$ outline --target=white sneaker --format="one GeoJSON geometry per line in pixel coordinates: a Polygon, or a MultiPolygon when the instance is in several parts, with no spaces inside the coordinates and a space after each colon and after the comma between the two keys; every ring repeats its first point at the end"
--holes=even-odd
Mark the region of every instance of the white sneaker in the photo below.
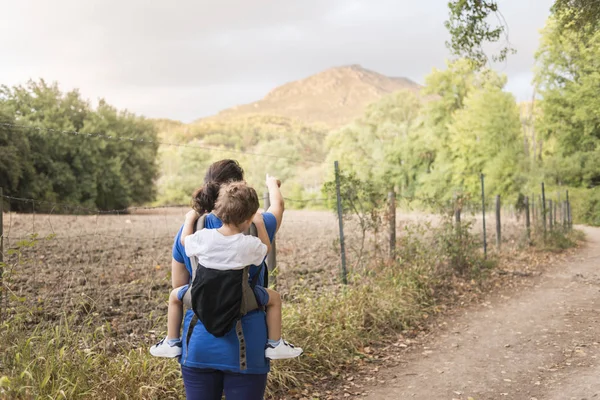
{"type": "Polygon", "coordinates": [[[181,341],[177,341],[177,342],[171,345],[168,343],[167,338],[164,338],[155,345],[150,348],[150,354],[157,357],[161,357],[172,358],[180,356],[182,353],[182,346],[181,341]]]}
{"type": "Polygon", "coordinates": [[[294,358],[300,356],[303,352],[302,348],[296,347],[288,343],[284,340],[282,338],[277,346],[273,346],[267,343],[267,347],[265,351],[265,357],[269,359],[281,359],[294,358]]]}

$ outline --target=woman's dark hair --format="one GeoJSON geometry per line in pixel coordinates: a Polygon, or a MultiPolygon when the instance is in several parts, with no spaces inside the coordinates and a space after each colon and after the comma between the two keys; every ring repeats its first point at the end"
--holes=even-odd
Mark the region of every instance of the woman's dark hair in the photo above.
{"type": "Polygon", "coordinates": [[[214,209],[218,196],[221,185],[232,182],[240,181],[244,181],[244,171],[236,160],[226,159],[213,163],[207,170],[204,180],[204,186],[195,191],[192,198],[192,207],[200,214],[210,213],[214,209]]]}

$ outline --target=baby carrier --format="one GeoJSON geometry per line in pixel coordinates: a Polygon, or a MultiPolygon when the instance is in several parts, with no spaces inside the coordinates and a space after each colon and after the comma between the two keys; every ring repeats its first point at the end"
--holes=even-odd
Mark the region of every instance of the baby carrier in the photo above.
{"type": "MultiPolygon", "coordinates": [[[[192,283],[183,299],[184,304],[194,311],[194,316],[188,329],[187,338],[188,343],[198,319],[202,322],[207,331],[217,337],[221,337],[228,333],[235,324],[240,344],[240,350],[245,350],[243,336],[241,328],[241,318],[249,312],[262,308],[258,304],[253,290],[257,283],[262,269],[262,264],[250,283],[249,274],[250,265],[238,270],[222,270],[210,269],[198,264],[197,257],[191,257],[192,271],[192,283]]],[[[202,215],[197,222],[194,230],[205,229],[205,223],[206,215],[202,215]]],[[[256,228],[253,223],[246,234],[258,237],[256,228]]],[[[240,362],[240,367],[245,370],[245,360],[240,362]]]]}

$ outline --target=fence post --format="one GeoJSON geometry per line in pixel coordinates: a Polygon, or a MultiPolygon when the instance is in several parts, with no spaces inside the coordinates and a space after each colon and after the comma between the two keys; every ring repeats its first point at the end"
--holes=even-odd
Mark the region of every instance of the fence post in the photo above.
{"type": "Polygon", "coordinates": [[[542,196],[541,202],[542,200],[541,206],[542,204],[542,213],[543,227],[544,239],[546,238],[547,228],[547,224],[546,217],[547,219],[546,210],[545,189],[544,182],[542,182],[542,192],[541,196],[542,196]]]}
{"type": "Polygon", "coordinates": [[[561,198],[560,191],[558,191],[557,194],[556,208],[555,221],[555,225],[562,224],[561,220],[563,216],[563,212],[561,198]]]}
{"type": "Polygon", "coordinates": [[[500,250],[501,246],[501,199],[500,195],[497,195],[496,198],[496,245],[498,250],[500,250]]]}
{"type": "Polygon", "coordinates": [[[571,206],[569,196],[569,192],[567,189],[566,193],[567,211],[567,224],[569,229],[572,229],[572,221],[571,206]]]}
{"type": "Polygon", "coordinates": [[[389,255],[391,260],[395,260],[396,242],[396,194],[393,188],[388,192],[389,212],[389,239],[390,253],[389,255]]]}
{"type": "Polygon", "coordinates": [[[557,201],[553,201],[553,226],[556,226],[557,218],[557,201]]]}
{"type": "Polygon", "coordinates": [[[548,200],[549,212],[548,218],[549,222],[549,228],[551,232],[553,229],[553,202],[550,198],[550,200],[548,200]]]}
{"type": "Polygon", "coordinates": [[[461,208],[459,204],[455,204],[455,219],[456,227],[459,228],[460,228],[461,222],[461,208]]]}
{"type": "Polygon", "coordinates": [[[535,226],[536,218],[535,200],[535,196],[532,196],[531,199],[531,213],[532,221],[534,224],[535,226]]]}
{"type": "Polygon", "coordinates": [[[483,227],[483,240],[484,256],[487,260],[487,246],[486,229],[485,208],[485,201],[484,180],[484,175],[482,172],[480,176],[481,183],[482,205],[483,227]]]}
{"type": "Polygon", "coordinates": [[[529,197],[525,196],[525,207],[526,227],[526,231],[528,240],[532,239],[531,238],[531,228],[530,230],[531,223],[530,218],[530,214],[529,197]]]}
{"type": "MultiPolygon", "coordinates": [[[[268,283],[268,278],[270,274],[272,281],[272,286],[275,287],[276,283],[276,277],[274,273],[276,266],[276,239],[274,236],[271,246],[271,250],[267,256],[266,262],[267,264],[267,285],[268,283]]],[[[268,210],[270,206],[270,196],[267,190],[264,194],[264,211],[268,210]]]]}
{"type": "Polygon", "coordinates": [[[567,230],[567,203],[568,202],[564,201],[562,203],[562,223],[563,229],[567,230]]]}
{"type": "Polygon", "coordinates": [[[0,322],[4,322],[3,315],[4,285],[3,278],[4,266],[3,261],[4,263],[3,254],[3,238],[4,240],[3,231],[3,213],[4,209],[3,204],[3,190],[0,186],[0,322]]]}
{"type": "Polygon", "coordinates": [[[342,267],[342,280],[344,284],[347,284],[347,280],[346,259],[344,238],[343,225],[343,215],[340,182],[339,165],[338,161],[335,161],[334,164],[336,183],[337,206],[338,214],[339,225],[340,241],[341,259],[342,267]]]}

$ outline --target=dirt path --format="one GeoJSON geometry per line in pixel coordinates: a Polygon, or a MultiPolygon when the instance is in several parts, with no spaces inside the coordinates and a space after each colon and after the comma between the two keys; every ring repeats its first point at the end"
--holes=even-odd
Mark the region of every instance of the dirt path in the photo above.
{"type": "Polygon", "coordinates": [[[380,373],[377,380],[384,383],[369,389],[369,399],[425,399],[429,400],[456,399],[512,399],[541,400],[600,399],[600,229],[584,228],[589,244],[572,258],[541,276],[532,287],[507,296],[503,296],[465,313],[450,323],[446,329],[418,350],[409,353],[403,365],[380,373]]]}

